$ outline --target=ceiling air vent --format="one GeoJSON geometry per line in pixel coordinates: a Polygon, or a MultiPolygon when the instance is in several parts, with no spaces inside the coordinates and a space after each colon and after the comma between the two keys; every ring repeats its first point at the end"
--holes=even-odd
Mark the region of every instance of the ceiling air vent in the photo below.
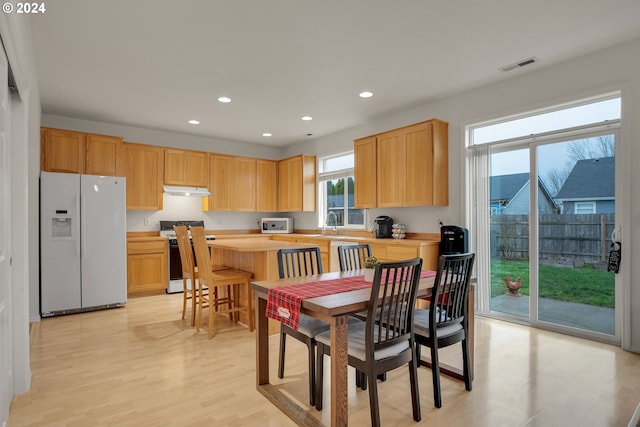
{"type": "Polygon", "coordinates": [[[513,70],[519,68],[538,62],[538,59],[534,57],[531,57],[503,67],[502,67],[498,69],[504,72],[505,72],[513,70]]]}

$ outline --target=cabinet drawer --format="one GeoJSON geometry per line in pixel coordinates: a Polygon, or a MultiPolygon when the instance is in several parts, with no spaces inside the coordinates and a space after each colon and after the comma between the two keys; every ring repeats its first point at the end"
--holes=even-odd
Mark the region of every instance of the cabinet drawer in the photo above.
{"type": "Polygon", "coordinates": [[[419,252],[417,247],[401,246],[387,246],[387,258],[391,260],[405,260],[415,258],[419,256],[419,252]]]}
{"type": "Polygon", "coordinates": [[[165,252],[167,247],[167,240],[158,240],[156,241],[152,240],[150,241],[128,242],[127,247],[127,253],[130,255],[140,254],[161,253],[165,252]]]}
{"type": "MultiPolygon", "coordinates": [[[[387,247],[385,244],[375,243],[369,243],[371,248],[372,252],[372,255],[382,261],[385,261],[387,258],[387,247]]],[[[362,243],[367,243],[369,242],[359,242],[362,243]]]]}

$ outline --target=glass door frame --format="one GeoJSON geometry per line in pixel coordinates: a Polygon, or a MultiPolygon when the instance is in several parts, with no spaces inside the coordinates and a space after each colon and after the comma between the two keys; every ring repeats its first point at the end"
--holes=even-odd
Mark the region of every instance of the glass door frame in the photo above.
{"type": "MultiPolygon", "coordinates": [[[[536,185],[530,185],[529,203],[529,272],[530,286],[529,319],[490,310],[491,286],[489,277],[481,277],[490,273],[490,266],[476,265],[477,285],[476,314],[523,324],[596,341],[620,345],[622,340],[622,326],[631,324],[625,319],[628,315],[628,308],[622,295],[628,295],[628,281],[623,265],[630,262],[629,256],[623,253],[621,265],[621,273],[615,275],[615,335],[609,335],[556,324],[538,320],[538,269],[539,265],[538,246],[538,193],[536,185]]],[[[628,216],[625,210],[623,200],[628,198],[630,190],[625,183],[623,172],[628,171],[622,160],[624,156],[621,141],[621,128],[619,124],[598,129],[588,127],[577,132],[558,132],[552,136],[548,135],[538,140],[531,138],[494,144],[489,144],[485,147],[487,164],[491,154],[525,149],[529,151],[530,182],[538,182],[538,147],[545,145],[598,136],[613,134],[615,139],[615,194],[616,230],[629,229],[628,216]]],[[[472,164],[474,160],[473,155],[469,155],[467,166],[467,222],[479,229],[487,228],[489,224],[483,225],[479,224],[480,216],[476,210],[488,208],[488,206],[480,206],[481,202],[474,193],[474,181],[478,172],[472,164]]],[[[489,238],[486,239],[480,248],[480,241],[483,233],[476,230],[472,245],[476,251],[489,251],[489,238]]],[[[488,163],[485,171],[487,182],[490,176],[488,163]]],[[[490,262],[486,258],[480,257],[479,262],[490,262]]]]}

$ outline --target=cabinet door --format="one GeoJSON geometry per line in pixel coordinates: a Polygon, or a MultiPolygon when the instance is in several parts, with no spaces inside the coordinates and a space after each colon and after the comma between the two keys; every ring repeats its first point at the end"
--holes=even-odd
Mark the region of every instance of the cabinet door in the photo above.
{"type": "Polygon", "coordinates": [[[232,192],[233,188],[233,157],[211,154],[209,154],[209,189],[212,193],[211,196],[202,198],[204,211],[231,211],[233,208],[233,196],[232,192]]]}
{"type": "Polygon", "coordinates": [[[433,205],[440,206],[447,206],[449,201],[449,182],[448,178],[449,174],[448,165],[448,123],[437,119],[431,120],[432,126],[433,156],[433,205]]]}
{"type": "Polygon", "coordinates": [[[207,153],[203,152],[170,148],[165,148],[165,164],[164,183],[168,185],[175,185],[197,187],[208,187],[208,170],[207,153]]]}
{"type": "Polygon", "coordinates": [[[197,187],[208,187],[208,164],[207,153],[195,151],[186,151],[185,157],[186,163],[186,185],[197,187]]]}
{"type": "Polygon", "coordinates": [[[279,161],[278,167],[278,200],[279,210],[286,212],[301,210],[301,190],[302,192],[301,178],[302,170],[301,159],[297,158],[292,158],[279,161]],[[294,178],[299,175],[298,179],[294,178]],[[299,205],[298,209],[296,203],[299,205]]]}
{"type": "Polygon", "coordinates": [[[44,139],[42,143],[42,150],[41,154],[44,160],[43,167],[44,171],[82,174],[85,173],[85,133],[46,128],[44,132],[44,139]]]}
{"type": "Polygon", "coordinates": [[[405,180],[403,206],[426,206],[433,205],[433,188],[434,184],[433,167],[433,149],[432,126],[431,122],[426,122],[403,128],[403,137],[405,145],[405,180]]]}
{"type": "Polygon", "coordinates": [[[354,141],[354,169],[355,187],[354,204],[356,208],[375,208],[377,205],[376,188],[377,184],[376,145],[376,137],[372,136],[354,141]]]}
{"type": "Polygon", "coordinates": [[[115,176],[123,176],[122,157],[123,138],[117,137],[103,135],[87,134],[86,139],[86,174],[94,175],[115,176]]]}
{"type": "Polygon", "coordinates": [[[168,256],[166,252],[164,253],[136,254],[128,255],[127,260],[127,295],[161,294],[165,292],[168,284],[168,256]]]}
{"type": "Polygon", "coordinates": [[[377,205],[379,208],[388,207],[398,207],[402,206],[404,179],[404,145],[401,139],[402,134],[400,130],[396,130],[377,135],[377,170],[378,174],[377,189],[377,205]]]}
{"type": "Polygon", "coordinates": [[[256,159],[238,157],[234,159],[233,174],[233,203],[234,211],[241,211],[256,212],[256,159]]]}
{"type": "Polygon", "coordinates": [[[186,185],[186,169],[185,152],[182,150],[169,148],[165,148],[164,163],[164,183],[168,185],[186,185]]]}
{"type": "Polygon", "coordinates": [[[301,155],[278,161],[278,210],[282,212],[306,211],[311,212],[316,210],[316,156],[301,155]]]}
{"type": "Polygon", "coordinates": [[[256,210],[259,212],[273,212],[277,211],[277,162],[269,160],[262,160],[258,159],[256,162],[256,210]]]}
{"type": "Polygon", "coordinates": [[[162,186],[162,179],[164,175],[164,150],[160,147],[150,146],[131,143],[124,143],[125,151],[124,172],[126,179],[126,188],[127,210],[161,210],[163,205],[162,186]]]}

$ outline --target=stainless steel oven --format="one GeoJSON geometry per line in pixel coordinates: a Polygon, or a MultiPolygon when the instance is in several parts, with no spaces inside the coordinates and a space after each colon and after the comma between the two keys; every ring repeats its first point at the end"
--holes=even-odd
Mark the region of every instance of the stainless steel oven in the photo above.
{"type": "MultiPolygon", "coordinates": [[[[200,226],[204,227],[204,221],[160,221],[160,235],[163,236],[168,237],[168,259],[169,279],[166,292],[169,293],[178,293],[183,292],[182,271],[182,267],[177,238],[173,229],[174,225],[196,226],[200,226]]],[[[207,240],[215,240],[215,235],[206,235],[207,240]]]]}

